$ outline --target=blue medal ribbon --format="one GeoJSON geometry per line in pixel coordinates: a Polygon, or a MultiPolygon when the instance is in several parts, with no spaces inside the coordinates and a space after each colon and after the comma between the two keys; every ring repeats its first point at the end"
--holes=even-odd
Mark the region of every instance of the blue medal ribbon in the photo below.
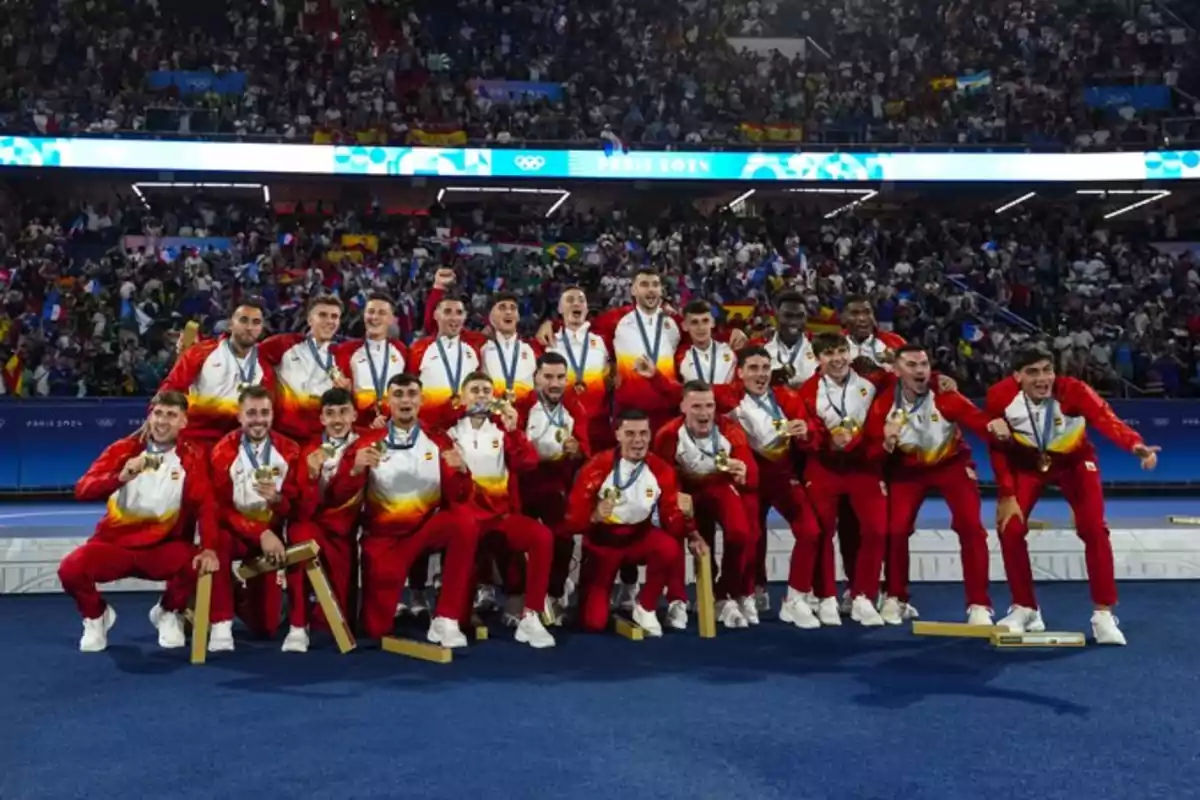
{"type": "Polygon", "coordinates": [[[269,467],[272,453],[272,440],[268,434],[264,444],[261,464],[253,446],[247,435],[242,434],[242,448],[253,468],[256,472],[263,468],[263,464],[269,467]]]}
{"type": "Polygon", "coordinates": [[[499,335],[493,340],[500,365],[502,376],[505,382],[505,389],[507,393],[513,393],[520,354],[520,340],[514,336],[514,341],[511,362],[506,359],[499,335]]]}
{"type": "Polygon", "coordinates": [[[229,343],[229,339],[224,340],[225,347],[229,355],[232,360],[237,373],[239,386],[247,385],[253,385],[256,377],[258,364],[257,351],[257,344],[252,346],[246,359],[248,366],[246,371],[243,371],[241,363],[229,343]]]}
{"type": "Polygon", "coordinates": [[[621,463],[622,459],[619,455],[615,460],[612,474],[613,484],[617,492],[623,492],[633,486],[636,482],[645,468],[645,461],[640,462],[634,470],[627,481],[623,483],[621,477],[621,463]]]}
{"type": "Polygon", "coordinates": [[[323,362],[319,349],[312,336],[307,336],[306,342],[310,352],[321,371],[327,374],[333,370],[333,356],[331,352],[327,352],[323,362]]]}
{"type": "Polygon", "coordinates": [[[464,357],[463,352],[463,345],[460,338],[457,344],[458,348],[456,366],[452,371],[446,351],[443,345],[441,336],[435,341],[452,394],[457,394],[459,390],[462,378],[464,357]]]}
{"type": "Polygon", "coordinates": [[[657,314],[654,342],[652,347],[640,310],[634,309],[635,317],[646,355],[657,369],[658,357],[661,347],[664,318],[660,310],[657,314]]]}
{"type": "Polygon", "coordinates": [[[1056,404],[1052,398],[1046,400],[1043,405],[1044,413],[1042,428],[1040,435],[1037,427],[1034,409],[1027,396],[1023,394],[1024,403],[1029,417],[1030,427],[1038,451],[1043,455],[1047,453],[1048,447],[1052,438],[1056,404]]]}
{"type": "Polygon", "coordinates": [[[364,340],[364,349],[366,353],[373,386],[377,402],[382,402],[387,378],[390,350],[390,343],[385,338],[383,350],[382,368],[377,371],[371,350],[370,340],[364,340]]]}
{"type": "Polygon", "coordinates": [[[716,461],[717,455],[720,450],[720,443],[718,426],[714,423],[709,438],[709,442],[711,446],[711,452],[704,449],[690,429],[684,426],[684,429],[693,444],[701,454],[710,458],[716,461]]]}
{"type": "MultiPolygon", "coordinates": [[[[714,342],[710,344],[710,364],[707,382],[710,387],[715,384],[715,373],[717,349],[717,344],[714,342]]],[[[703,370],[697,349],[694,345],[691,350],[691,355],[693,363],[697,376],[700,380],[704,380],[703,370]]]]}
{"type": "Polygon", "coordinates": [[[561,333],[561,338],[565,356],[575,376],[574,382],[578,387],[584,384],[584,371],[586,367],[590,344],[590,336],[586,331],[583,336],[583,344],[580,358],[577,361],[565,326],[561,333]]]}
{"type": "Polygon", "coordinates": [[[415,424],[404,441],[397,441],[395,437],[397,432],[393,422],[389,421],[387,428],[386,446],[391,450],[408,450],[414,447],[421,431],[420,424],[415,424]]]}

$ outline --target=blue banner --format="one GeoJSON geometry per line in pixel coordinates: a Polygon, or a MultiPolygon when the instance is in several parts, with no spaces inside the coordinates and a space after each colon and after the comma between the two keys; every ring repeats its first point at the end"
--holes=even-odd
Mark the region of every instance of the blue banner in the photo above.
{"type": "Polygon", "coordinates": [[[183,96],[202,94],[212,92],[223,95],[242,95],[246,87],[246,75],[240,72],[224,73],[172,71],[155,71],[148,74],[147,80],[151,89],[162,90],[173,86],[177,87],[183,96]]]}
{"type": "Polygon", "coordinates": [[[478,79],[470,82],[478,95],[499,102],[507,102],[521,99],[527,96],[532,96],[554,102],[560,102],[563,98],[563,88],[561,84],[537,82],[498,80],[486,80],[478,79]]]}
{"type": "MultiPolygon", "coordinates": [[[[55,490],[72,487],[103,449],[114,441],[135,431],[145,419],[148,398],[104,400],[24,401],[0,401],[0,492],[55,490]]],[[[1134,457],[1121,451],[1094,431],[1089,434],[1099,452],[1101,476],[1105,482],[1131,485],[1200,482],[1200,401],[1115,400],[1115,411],[1143,435],[1147,442],[1165,447],[1156,472],[1143,472],[1134,457]]],[[[983,446],[973,440],[980,480],[990,484],[994,477],[983,446]]]]}
{"type": "Polygon", "coordinates": [[[1115,110],[1128,106],[1138,110],[1165,110],[1171,107],[1171,89],[1164,85],[1143,85],[1141,86],[1095,86],[1086,88],[1084,92],[1084,102],[1088,107],[1115,110]]]}
{"type": "Polygon", "coordinates": [[[1052,153],[873,152],[636,151],[608,156],[598,142],[588,149],[565,150],[351,145],[330,145],[130,139],[0,136],[0,167],[166,171],[174,173],[251,173],[260,179],[264,175],[312,175],[418,177],[485,180],[539,179],[544,180],[591,179],[842,183],[875,185],[885,182],[968,182],[1097,184],[1107,182],[1200,180],[1200,150],[1052,153]]]}

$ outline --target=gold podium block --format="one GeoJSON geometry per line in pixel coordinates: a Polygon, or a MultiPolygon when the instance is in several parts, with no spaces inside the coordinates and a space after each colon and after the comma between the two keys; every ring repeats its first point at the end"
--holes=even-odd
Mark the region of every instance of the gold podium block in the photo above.
{"type": "Polygon", "coordinates": [[[452,662],[453,656],[452,650],[432,643],[423,642],[392,636],[386,636],[381,639],[381,648],[387,652],[433,663],[448,664],[452,662]]]}
{"type": "Polygon", "coordinates": [[[617,634],[631,641],[643,641],[645,637],[645,630],[630,620],[618,615],[614,617],[614,627],[617,634]]]}
{"type": "Polygon", "coordinates": [[[476,641],[486,641],[489,637],[489,629],[485,626],[479,625],[474,627],[474,637],[476,641]]]}
{"type": "Polygon", "coordinates": [[[999,633],[1006,633],[1007,629],[992,625],[974,625],[963,623],[955,623],[924,621],[913,621],[912,626],[912,634],[920,636],[978,638],[989,639],[999,633]]]}
{"type": "Polygon", "coordinates": [[[1200,527],[1200,517],[1195,516],[1175,515],[1170,515],[1167,519],[1170,524],[1174,525],[1200,527]]]}
{"type": "Polygon", "coordinates": [[[713,585],[711,553],[695,556],[696,590],[696,600],[698,623],[699,638],[716,638],[716,628],[715,605],[713,585]]]}
{"type": "Polygon", "coordinates": [[[993,634],[990,641],[993,647],[1002,649],[1015,648],[1074,647],[1084,647],[1086,643],[1086,635],[1081,632],[1072,632],[1010,633],[1006,631],[993,634]]]}
{"type": "Polygon", "coordinates": [[[313,557],[307,563],[306,574],[340,651],[343,655],[356,649],[356,640],[352,630],[334,595],[319,558],[313,557]]]}
{"type": "Polygon", "coordinates": [[[206,662],[206,658],[210,627],[210,616],[213,578],[212,573],[200,576],[197,583],[194,608],[192,616],[192,635],[191,664],[196,665],[202,665],[206,662]]]}
{"type": "Polygon", "coordinates": [[[309,561],[317,557],[319,553],[319,546],[314,540],[286,548],[285,564],[281,566],[276,566],[269,563],[265,557],[259,557],[242,563],[237,570],[237,576],[244,581],[265,574],[276,572],[282,569],[309,561]]]}

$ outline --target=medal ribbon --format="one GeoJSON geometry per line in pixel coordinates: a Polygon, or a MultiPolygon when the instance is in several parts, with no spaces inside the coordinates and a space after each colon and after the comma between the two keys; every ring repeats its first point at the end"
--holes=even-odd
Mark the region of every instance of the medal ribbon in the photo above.
{"type": "Polygon", "coordinates": [[[590,335],[584,331],[580,358],[577,361],[565,326],[561,333],[563,348],[571,369],[575,374],[575,384],[582,384],[584,380],[584,371],[587,365],[587,360],[590,344],[590,335]]]}
{"type": "Polygon", "coordinates": [[[499,335],[494,340],[498,359],[500,363],[501,372],[504,379],[506,392],[513,392],[520,354],[520,340],[514,335],[511,362],[506,359],[499,335]]]}
{"type": "Polygon", "coordinates": [[[383,398],[387,376],[390,353],[390,343],[385,338],[383,349],[382,368],[377,370],[371,350],[370,340],[364,340],[364,349],[366,353],[373,386],[377,401],[383,398]]]}
{"type": "Polygon", "coordinates": [[[1023,394],[1023,398],[1029,419],[1031,431],[1037,448],[1040,453],[1045,454],[1052,437],[1056,403],[1052,398],[1046,400],[1042,407],[1044,412],[1042,428],[1039,436],[1034,409],[1027,396],[1023,394]]]}
{"type": "Polygon", "coordinates": [[[903,416],[902,418],[906,421],[909,414],[915,415],[923,405],[930,394],[928,391],[918,396],[911,407],[905,409],[903,397],[903,390],[901,386],[897,385],[895,393],[895,397],[894,410],[900,411],[903,416]]]}
{"type": "Polygon", "coordinates": [[[627,482],[622,483],[621,476],[621,463],[622,459],[619,455],[615,460],[612,475],[614,486],[618,492],[622,492],[634,485],[645,468],[645,461],[639,462],[637,466],[632,472],[627,482]]]}
{"type": "Polygon", "coordinates": [[[566,428],[565,415],[565,410],[561,402],[556,404],[555,408],[557,415],[551,410],[551,406],[547,403],[544,397],[539,394],[539,401],[547,418],[552,426],[562,428],[566,428]]]}
{"type": "Polygon", "coordinates": [[[448,357],[442,342],[441,336],[435,341],[452,394],[457,394],[459,390],[463,371],[463,346],[460,339],[457,344],[458,348],[456,368],[452,371],[450,366],[448,357]]]}
{"type": "Polygon", "coordinates": [[[421,430],[420,425],[415,424],[403,442],[396,440],[396,429],[393,422],[389,421],[387,429],[386,445],[391,450],[408,450],[414,447],[421,430]]]}
{"type": "Polygon", "coordinates": [[[238,377],[238,384],[253,384],[256,375],[258,363],[257,352],[257,344],[252,346],[246,359],[248,366],[246,371],[243,370],[242,365],[233,350],[228,339],[225,339],[225,346],[234,364],[238,377]]]}
{"type": "Polygon", "coordinates": [[[312,336],[308,336],[306,340],[309,350],[321,371],[325,373],[331,372],[333,368],[333,356],[331,352],[327,352],[323,362],[319,349],[312,336]]]}
{"type": "MultiPolygon", "coordinates": [[[[255,471],[261,469],[260,463],[254,448],[247,435],[242,434],[242,448],[255,471]]],[[[264,464],[269,466],[272,452],[272,441],[269,434],[264,443],[262,458],[264,464]]]]}
{"type": "Polygon", "coordinates": [[[826,398],[829,404],[842,420],[848,419],[846,408],[846,395],[851,382],[849,375],[841,388],[841,407],[834,403],[832,394],[829,390],[828,383],[828,379],[823,379],[822,382],[825,389],[826,398]]]}
{"type": "MultiPolygon", "coordinates": [[[[715,384],[715,375],[717,348],[716,342],[710,343],[710,364],[707,382],[710,387],[715,384]]],[[[697,348],[694,345],[691,350],[691,356],[695,370],[699,379],[704,380],[703,371],[697,348]]]]}
{"type": "Polygon", "coordinates": [[[646,355],[657,369],[658,357],[660,351],[664,321],[664,317],[661,312],[657,312],[654,342],[652,347],[640,310],[635,309],[634,313],[646,355]]]}
{"type": "Polygon", "coordinates": [[[720,449],[719,431],[715,423],[708,438],[712,448],[711,452],[705,450],[700,444],[690,429],[684,426],[684,429],[692,443],[701,454],[715,460],[720,449]]]}
{"type": "Polygon", "coordinates": [[[776,399],[772,389],[769,387],[762,397],[747,393],[748,395],[757,405],[775,421],[779,421],[785,419],[776,399]],[[764,402],[763,397],[766,397],[769,402],[764,402]]]}

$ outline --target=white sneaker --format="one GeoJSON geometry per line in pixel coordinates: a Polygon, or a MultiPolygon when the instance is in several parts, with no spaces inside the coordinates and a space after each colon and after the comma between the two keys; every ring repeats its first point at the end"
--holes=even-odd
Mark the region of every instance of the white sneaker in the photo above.
{"type": "MultiPolygon", "coordinates": [[[[747,628],[749,624],[743,614],[738,601],[731,599],[725,599],[716,602],[715,607],[716,614],[718,619],[724,627],[734,629],[747,628]]],[[[749,599],[753,602],[753,598],[749,599]]]]}
{"type": "Polygon", "coordinates": [[[156,626],[158,631],[158,643],[161,648],[168,649],[183,648],[186,644],[186,638],[182,618],[179,613],[162,611],[158,616],[158,622],[156,626]]]}
{"type": "Polygon", "coordinates": [[[860,595],[852,601],[850,618],[865,627],[877,627],[885,624],[883,619],[873,603],[866,596],[860,595]]]}
{"type": "Polygon", "coordinates": [[[115,611],[110,604],[101,616],[96,618],[83,620],[83,634],[80,640],[79,646],[80,652],[103,652],[107,647],[107,632],[114,626],[117,616],[115,611]]]}
{"type": "Polygon", "coordinates": [[[814,629],[819,628],[821,624],[808,603],[804,594],[789,588],[788,595],[782,604],[779,611],[779,620],[791,624],[800,629],[814,629]]]}
{"type": "Polygon", "coordinates": [[[901,625],[904,620],[904,603],[892,596],[887,596],[884,600],[879,609],[879,615],[885,624],[892,625],[901,625]]]}
{"type": "Polygon", "coordinates": [[[909,602],[902,603],[902,616],[905,621],[908,621],[919,618],[919,612],[917,608],[909,602]]]}
{"type": "Polygon", "coordinates": [[[165,613],[161,605],[161,602],[154,605],[150,610],[148,616],[152,626],[157,629],[164,613],[165,613]]]}
{"type": "Polygon", "coordinates": [[[1118,645],[1123,646],[1127,644],[1126,638],[1118,626],[1120,621],[1109,610],[1095,610],[1091,618],[1091,623],[1094,638],[1097,644],[1118,645]]]}
{"type": "Polygon", "coordinates": [[[460,631],[458,621],[444,617],[435,617],[431,622],[427,635],[427,641],[450,649],[466,647],[468,643],[464,634],[460,631]]]}
{"type": "Polygon", "coordinates": [[[1010,607],[1007,615],[996,623],[999,627],[1005,628],[1010,633],[1041,632],[1045,631],[1045,624],[1039,609],[1036,609],[1015,605],[1010,607]]]}
{"type": "Polygon", "coordinates": [[[526,609],[516,628],[515,641],[529,645],[535,649],[554,647],[556,643],[555,639],[545,628],[537,612],[526,609]]]}
{"type": "Polygon", "coordinates": [[[683,601],[676,600],[669,603],[666,614],[666,620],[668,625],[672,628],[678,630],[685,630],[688,624],[688,613],[687,604],[683,601]]]}
{"type": "Polygon", "coordinates": [[[971,625],[988,626],[993,626],[993,614],[991,609],[985,606],[977,605],[968,606],[967,624],[971,625]]]}
{"type": "Polygon", "coordinates": [[[802,594],[805,601],[809,606],[811,610],[815,613],[820,609],[820,601],[813,592],[810,591],[802,594]]]}
{"type": "Polygon", "coordinates": [[[405,615],[408,611],[408,607],[403,602],[399,602],[396,607],[394,614],[394,618],[399,618],[405,615]]]}
{"type": "Polygon", "coordinates": [[[224,621],[213,623],[210,630],[208,648],[208,652],[234,652],[235,646],[232,632],[233,620],[224,621]]]}
{"type": "Polygon", "coordinates": [[[760,586],[755,588],[755,595],[754,595],[756,610],[760,613],[768,612],[771,608],[771,599],[766,587],[760,586]]]}
{"type": "Polygon", "coordinates": [[[308,630],[304,627],[290,626],[281,648],[281,652],[304,653],[308,652],[310,641],[308,630]]]}
{"type": "Polygon", "coordinates": [[[634,623],[643,629],[648,636],[653,637],[661,637],[664,633],[655,613],[642,607],[639,603],[635,603],[631,613],[631,618],[634,623]]]}
{"type": "Polygon", "coordinates": [[[759,607],[758,609],[757,597],[747,596],[739,600],[742,614],[749,626],[756,626],[760,624],[759,607]]]}
{"type": "Polygon", "coordinates": [[[495,587],[490,585],[482,585],[478,587],[475,597],[473,608],[478,612],[489,612],[498,609],[497,593],[495,587]]]}
{"type": "Polygon", "coordinates": [[[636,607],[639,587],[637,584],[627,584],[621,583],[618,586],[613,603],[613,607],[622,611],[631,611],[636,607]]]}
{"type": "Polygon", "coordinates": [[[558,599],[547,596],[545,604],[545,614],[548,619],[551,620],[550,624],[557,627],[563,625],[565,618],[565,608],[563,603],[558,599]]]}
{"type": "Polygon", "coordinates": [[[819,600],[817,611],[817,616],[822,626],[840,626],[842,623],[840,606],[836,597],[827,597],[819,600]]]}

